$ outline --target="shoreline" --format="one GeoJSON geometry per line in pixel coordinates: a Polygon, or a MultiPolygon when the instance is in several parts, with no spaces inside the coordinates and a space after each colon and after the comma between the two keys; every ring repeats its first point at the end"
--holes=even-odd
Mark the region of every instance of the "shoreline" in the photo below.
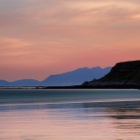
{"type": "Polygon", "coordinates": [[[131,100],[133,101],[129,100],[130,101],[126,100],[127,101],[123,100],[125,101],[121,100],[123,101],[103,101],[95,102],[97,101],[93,102],[62,102],[54,103],[56,102],[52,103],[42,102],[41,103],[37,102],[31,102],[33,103],[29,102],[21,103],[18,102],[12,103],[13,102],[9,103],[0,103],[0,108],[2,107],[6,107],[10,106],[10,107],[14,106],[13,107],[18,105],[19,106],[34,106],[34,105],[47,107],[48,108],[54,108],[52,109],[59,108],[74,108],[72,107],[76,108],[80,107],[81,109],[81,107],[85,108],[100,107],[139,107],[140,105],[140,100],[131,100]]]}
{"type": "Polygon", "coordinates": [[[8,90],[13,89],[20,89],[18,90],[23,89],[37,89],[35,90],[42,89],[59,89],[57,90],[62,89],[136,89],[140,90],[140,86],[134,86],[136,87],[131,86],[133,87],[129,86],[123,86],[125,87],[121,86],[94,86],[96,87],[90,86],[87,87],[83,86],[48,86],[50,87],[42,86],[34,86],[36,87],[32,86],[33,87],[27,86],[20,86],[22,87],[18,86],[20,87],[0,87],[0,91],[2,89],[10,89],[8,90]]]}

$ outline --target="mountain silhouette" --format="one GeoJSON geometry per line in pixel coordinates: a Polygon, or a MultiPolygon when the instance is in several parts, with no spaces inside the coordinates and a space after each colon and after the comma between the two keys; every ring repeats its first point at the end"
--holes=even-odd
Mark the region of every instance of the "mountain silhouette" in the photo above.
{"type": "Polygon", "coordinates": [[[80,68],[73,71],[67,72],[62,74],[52,75],[47,78],[43,81],[42,80],[42,85],[53,86],[64,86],[77,85],[81,84],[85,81],[90,81],[94,79],[97,79],[102,77],[106,74],[111,70],[111,67],[107,67],[102,69],[103,68],[97,67],[91,68],[83,67],[85,68],[80,68]]]}
{"type": "Polygon", "coordinates": [[[4,80],[0,80],[0,86],[66,86],[77,85],[81,84],[85,81],[90,81],[94,79],[98,79],[102,77],[108,73],[111,69],[111,67],[101,68],[98,66],[99,67],[88,68],[86,67],[77,69],[72,71],[66,72],[61,74],[51,75],[44,80],[42,81],[40,81],[32,79],[24,79],[18,80],[11,82],[6,81],[4,80]]]}

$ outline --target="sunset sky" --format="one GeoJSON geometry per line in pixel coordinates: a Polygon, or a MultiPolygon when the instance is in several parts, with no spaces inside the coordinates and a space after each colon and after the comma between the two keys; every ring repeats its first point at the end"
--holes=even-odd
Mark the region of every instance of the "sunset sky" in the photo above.
{"type": "Polygon", "coordinates": [[[18,79],[34,78],[35,79],[42,80],[51,74],[63,73],[81,67],[87,67],[102,66],[100,67],[113,66],[116,62],[140,59],[140,0],[0,0],[0,79],[3,79],[11,81],[18,79]]]}

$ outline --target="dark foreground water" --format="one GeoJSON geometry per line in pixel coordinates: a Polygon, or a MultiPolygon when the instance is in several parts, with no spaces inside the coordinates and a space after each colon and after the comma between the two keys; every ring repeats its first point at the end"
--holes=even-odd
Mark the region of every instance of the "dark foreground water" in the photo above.
{"type": "Polygon", "coordinates": [[[0,140],[140,140],[140,90],[0,90],[0,140]]]}

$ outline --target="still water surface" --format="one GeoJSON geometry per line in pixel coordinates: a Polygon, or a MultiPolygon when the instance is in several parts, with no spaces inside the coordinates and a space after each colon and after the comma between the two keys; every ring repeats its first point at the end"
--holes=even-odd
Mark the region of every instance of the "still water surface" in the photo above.
{"type": "Polygon", "coordinates": [[[140,90],[0,90],[0,140],[140,140],[140,90]]]}

